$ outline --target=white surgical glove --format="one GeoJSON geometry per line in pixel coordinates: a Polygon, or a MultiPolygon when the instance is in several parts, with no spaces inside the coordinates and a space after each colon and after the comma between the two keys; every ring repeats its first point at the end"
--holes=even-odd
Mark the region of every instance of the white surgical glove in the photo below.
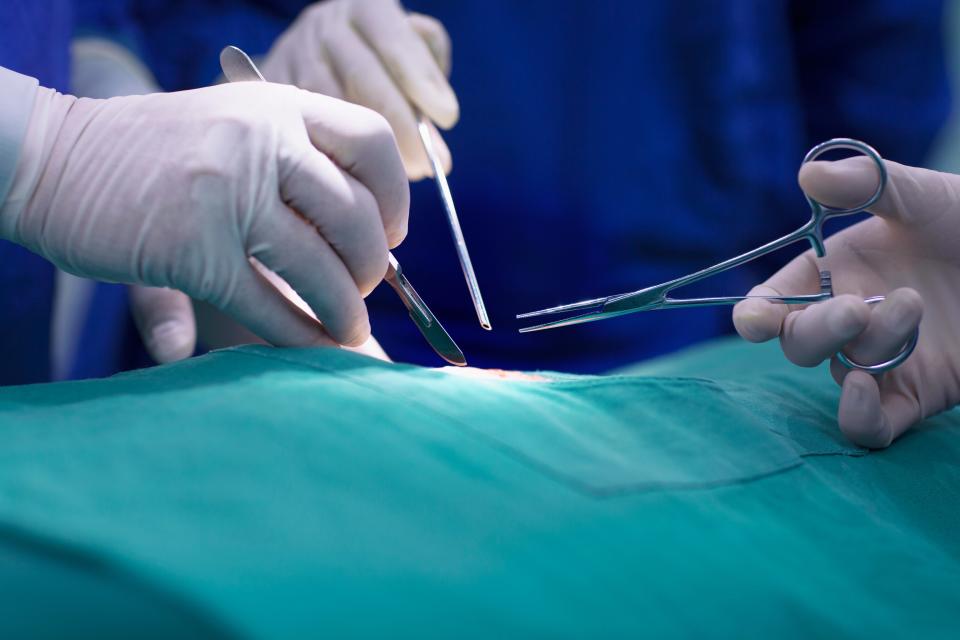
{"type": "MultiPolygon", "coordinates": [[[[192,302],[180,292],[174,290],[145,287],[131,287],[131,296],[140,300],[131,306],[141,334],[146,340],[149,335],[154,337],[153,348],[148,351],[153,355],[174,354],[173,348],[189,333],[182,329],[189,326],[191,352],[169,360],[186,358],[191,355],[196,338],[207,349],[218,349],[243,344],[261,344],[265,342],[211,305],[201,302],[192,302]],[[164,326],[170,326],[171,330],[164,330],[164,326]]],[[[309,306],[288,283],[258,262],[254,262],[254,266],[278,291],[305,313],[315,318],[309,306]]],[[[363,344],[355,347],[345,346],[341,348],[389,362],[389,357],[374,337],[370,336],[363,344]]]]}
{"type": "MultiPolygon", "coordinates": [[[[92,98],[106,98],[154,93],[161,91],[151,73],[135,55],[118,43],[108,39],[87,37],[74,40],[71,46],[71,86],[77,96],[92,98]]],[[[163,363],[190,357],[195,349],[197,330],[192,306],[187,295],[172,289],[147,287],[140,285],[130,285],[129,292],[131,312],[146,349],[154,360],[163,363]]],[[[85,314],[93,296],[93,281],[59,271],[57,280],[52,343],[55,376],[59,379],[65,378],[75,358],[85,314]]]]}
{"type": "MultiPolygon", "coordinates": [[[[129,292],[131,313],[146,350],[156,362],[165,363],[187,358],[194,353],[198,337],[205,348],[222,348],[239,344],[264,343],[260,338],[209,304],[197,303],[199,311],[195,313],[193,300],[176,289],[130,285],[129,292]]],[[[155,93],[160,90],[150,72],[129,50],[111,40],[95,38],[81,38],[72,43],[72,84],[75,91],[83,97],[104,98],[155,93]]],[[[60,271],[58,276],[57,287],[58,298],[55,307],[54,338],[55,364],[62,377],[69,368],[82,319],[70,316],[80,309],[86,309],[92,290],[84,285],[92,282],[60,271]],[[64,304],[72,298],[77,298],[78,305],[64,304]]],[[[283,295],[311,317],[317,318],[303,299],[281,278],[258,262],[251,261],[260,273],[283,295]]],[[[370,337],[361,347],[345,347],[386,361],[390,359],[374,338],[370,337]]]]}
{"type": "MultiPolygon", "coordinates": [[[[876,216],[838,232],[826,241],[827,254],[819,263],[831,271],[837,298],[803,308],[754,300],[742,302],[734,308],[733,319],[740,336],[757,343],[779,336],[786,357],[800,366],[815,366],[841,349],[855,361],[869,365],[894,357],[919,324],[921,336],[914,354],[900,366],[879,376],[847,369],[832,357],[831,372],[843,389],[837,418],[842,432],[855,443],[872,448],[884,448],[913,425],[960,402],[960,333],[954,327],[960,310],[960,176],[904,166],[888,161],[889,181],[882,199],[870,210],[876,216]],[[886,294],[887,300],[870,308],[862,298],[886,294]]],[[[871,160],[861,157],[832,162],[811,162],[800,168],[800,184],[807,194],[828,206],[850,207],[866,200],[876,187],[876,170],[871,160]]],[[[816,293],[819,289],[818,260],[809,250],[750,293],[754,295],[787,295],[816,293]]]]}
{"type": "MultiPolygon", "coordinates": [[[[295,85],[304,89],[347,100],[374,109],[385,117],[395,132],[408,175],[413,181],[433,174],[418,134],[415,107],[444,129],[452,128],[459,116],[458,102],[447,80],[450,68],[450,40],[443,26],[433,18],[417,14],[407,14],[396,0],[329,0],[309,6],[276,42],[261,66],[266,80],[295,85]]],[[[431,135],[445,171],[449,172],[451,164],[450,153],[436,129],[431,125],[431,135]]]]}
{"type": "Polygon", "coordinates": [[[364,298],[386,274],[388,248],[400,244],[407,230],[409,190],[395,141],[386,120],[367,109],[286,86],[257,83],[239,83],[186,92],[94,100],[73,98],[40,88],[10,195],[0,211],[0,235],[43,255],[62,269],[83,277],[177,289],[224,311],[262,338],[276,345],[364,344],[370,335],[364,298]],[[254,258],[288,282],[308,304],[322,325],[281,294],[250,262],[254,258]]]}

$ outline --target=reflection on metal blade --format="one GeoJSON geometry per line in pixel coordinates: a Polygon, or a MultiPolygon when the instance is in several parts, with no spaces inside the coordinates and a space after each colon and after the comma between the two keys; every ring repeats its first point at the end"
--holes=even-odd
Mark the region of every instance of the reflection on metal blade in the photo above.
{"type": "Polygon", "coordinates": [[[403,273],[395,257],[391,254],[389,258],[389,267],[385,279],[396,292],[407,308],[410,316],[424,337],[438,355],[451,364],[458,366],[466,366],[466,361],[463,353],[426,305],[403,273]]]}

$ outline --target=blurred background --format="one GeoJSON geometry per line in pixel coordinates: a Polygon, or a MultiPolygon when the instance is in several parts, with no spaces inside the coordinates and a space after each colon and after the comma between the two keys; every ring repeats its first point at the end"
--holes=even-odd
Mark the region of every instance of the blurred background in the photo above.
{"type": "MultiPolygon", "coordinates": [[[[960,109],[954,96],[951,106],[950,114],[935,142],[928,163],[929,168],[960,174],[960,109]]],[[[960,0],[947,0],[944,12],[944,26],[947,66],[950,84],[954,92],[960,84],[960,0]]]]}

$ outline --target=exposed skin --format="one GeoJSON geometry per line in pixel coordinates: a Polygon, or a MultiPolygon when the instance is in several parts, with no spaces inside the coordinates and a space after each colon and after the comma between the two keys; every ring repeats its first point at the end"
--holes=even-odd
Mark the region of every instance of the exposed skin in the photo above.
{"type": "MultiPolygon", "coordinates": [[[[832,376],[843,387],[837,420],[842,431],[853,442],[871,448],[885,448],[917,422],[960,403],[960,333],[954,327],[960,311],[960,176],[886,162],[890,178],[884,195],[871,211],[875,216],[835,234],[826,241],[827,257],[818,259],[808,250],[750,293],[757,295],[787,295],[817,292],[819,268],[831,270],[836,298],[803,308],[754,300],[742,302],[734,308],[733,319],[739,334],[750,341],[759,342],[779,337],[786,357],[799,366],[815,366],[830,357],[832,376]],[[833,355],[841,349],[856,361],[869,365],[894,356],[919,324],[921,337],[913,355],[898,368],[878,376],[844,367],[833,355]],[[862,298],[886,294],[886,301],[869,307],[862,298]]],[[[876,169],[868,158],[858,157],[832,162],[812,162],[801,167],[798,181],[805,192],[818,201],[834,207],[850,207],[866,200],[876,188],[876,169]]]]}

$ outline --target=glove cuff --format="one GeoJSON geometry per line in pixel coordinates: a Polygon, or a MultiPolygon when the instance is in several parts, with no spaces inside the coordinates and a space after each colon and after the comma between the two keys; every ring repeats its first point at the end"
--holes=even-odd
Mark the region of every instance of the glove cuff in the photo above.
{"type": "MultiPolygon", "coordinates": [[[[76,99],[72,96],[63,95],[51,89],[40,87],[35,79],[18,76],[24,80],[11,80],[0,77],[0,83],[4,88],[2,101],[17,102],[11,106],[11,117],[0,114],[0,119],[11,124],[10,130],[19,143],[14,147],[9,132],[0,144],[10,144],[16,152],[0,151],[0,166],[13,159],[8,186],[0,205],[0,236],[33,249],[36,245],[21,234],[24,214],[33,199],[41,179],[48,167],[48,161],[61,128],[76,99]],[[8,85],[16,89],[8,95],[7,90],[8,85]]],[[[0,179],[4,170],[0,167],[0,179]]]]}
{"type": "Polygon", "coordinates": [[[12,217],[7,212],[19,209],[18,199],[20,194],[13,187],[21,158],[25,155],[24,148],[29,123],[39,85],[37,80],[0,67],[0,237],[10,237],[7,228],[13,226],[8,222],[12,217]]]}

